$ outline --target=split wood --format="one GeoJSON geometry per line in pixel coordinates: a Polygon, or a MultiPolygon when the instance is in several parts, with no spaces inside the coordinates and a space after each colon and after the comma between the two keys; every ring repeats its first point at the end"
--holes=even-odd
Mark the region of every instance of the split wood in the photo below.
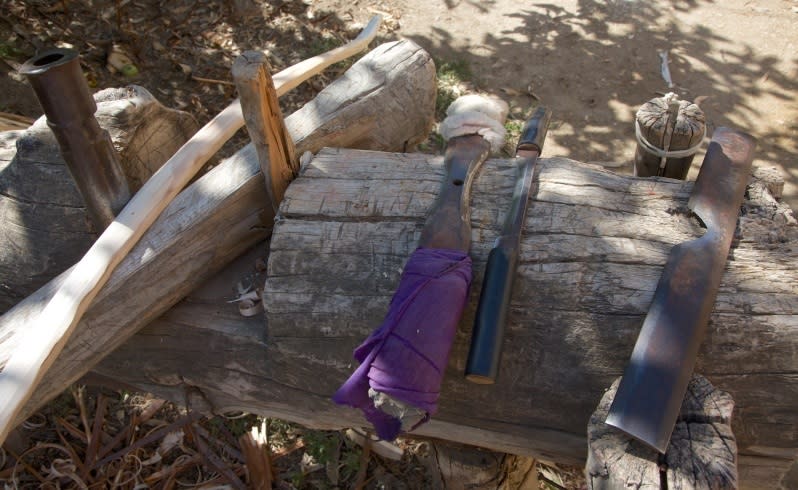
{"type": "Polygon", "coordinates": [[[278,98],[265,53],[254,51],[248,51],[241,54],[234,62],[232,72],[238,91],[246,127],[257,153],[260,166],[266,182],[266,187],[269,194],[273,211],[272,219],[276,213],[288,185],[299,171],[299,165],[295,155],[295,148],[287,129],[279,106],[278,98]]]}
{"type": "MultiPolygon", "coordinates": [[[[165,208],[204,164],[244,123],[241,105],[237,99],[196,133],[185,145],[156,172],[130,201],[77,264],[34,323],[28,326],[15,351],[0,374],[0,400],[4,401],[0,408],[0,445],[4,442],[11,428],[12,422],[47,370],[55,360],[83,314],[116,267],[165,208]]],[[[376,35],[380,20],[380,16],[375,16],[357,38],[342,46],[294,65],[276,74],[273,79],[277,95],[281,96],[324,68],[364,50],[376,35]]]]}

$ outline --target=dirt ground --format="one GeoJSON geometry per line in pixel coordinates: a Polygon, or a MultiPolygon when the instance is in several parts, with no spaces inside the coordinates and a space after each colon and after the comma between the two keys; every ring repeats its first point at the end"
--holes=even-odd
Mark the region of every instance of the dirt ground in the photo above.
{"type": "MultiPolygon", "coordinates": [[[[718,126],[729,126],[749,131],[760,140],[754,165],[775,166],[783,170],[786,181],[785,198],[795,210],[798,206],[798,16],[798,2],[781,0],[734,0],[722,2],[700,1],[570,0],[553,2],[471,1],[422,2],[407,0],[381,3],[361,1],[340,9],[350,2],[323,1],[313,8],[331,7],[362,22],[373,9],[386,9],[400,25],[395,34],[413,39],[440,60],[467,62],[475,89],[504,96],[520,119],[530,105],[540,103],[551,107],[554,114],[544,154],[566,156],[582,161],[613,162],[625,164],[617,170],[630,172],[635,145],[633,122],[636,110],[645,101],[672,90],[685,100],[699,101],[707,117],[709,132],[718,126]],[[662,77],[659,53],[667,50],[674,89],[669,89],[662,77]]],[[[704,150],[700,151],[693,166],[697,167],[704,150]]]]}
{"type": "MultiPolygon", "coordinates": [[[[555,2],[478,1],[362,0],[279,1],[243,0],[209,3],[192,0],[157,2],[152,0],[4,1],[0,21],[0,70],[4,71],[0,88],[0,111],[36,116],[39,110],[33,97],[14,79],[13,66],[39,49],[62,42],[81,50],[87,75],[97,88],[135,82],[147,87],[166,104],[193,112],[204,123],[235,96],[228,71],[235,56],[245,49],[267,50],[276,70],[351,38],[370,16],[380,12],[385,17],[379,41],[408,37],[429,51],[439,64],[455,63],[468,90],[489,92],[504,97],[513,107],[512,117],[520,120],[537,104],[549,105],[555,113],[544,154],[566,156],[587,162],[615,162],[620,172],[630,172],[634,149],[633,115],[643,102],[669,91],[699,103],[707,116],[709,130],[722,125],[748,130],[760,140],[754,165],[780,167],[786,179],[785,200],[798,209],[798,101],[798,2],[786,0],[732,0],[724,2],[701,1],[571,0],[555,2]],[[115,45],[132,58],[139,74],[128,76],[108,71],[105,60],[115,45]],[[669,89],[661,74],[660,52],[667,52],[674,87],[669,89]]],[[[289,113],[337,75],[336,69],[300,88],[281,102],[289,113]]],[[[695,169],[704,151],[698,152],[695,169]]]]}
{"type": "MultiPolygon", "coordinates": [[[[511,119],[521,121],[538,104],[548,105],[554,113],[543,156],[565,156],[587,162],[611,162],[617,172],[631,173],[635,144],[633,121],[637,108],[646,101],[672,90],[685,100],[699,101],[706,115],[710,132],[717,126],[730,126],[749,131],[760,140],[754,165],[780,168],[786,180],[784,199],[798,210],[798,0],[730,0],[723,2],[700,0],[645,1],[631,0],[569,0],[554,2],[483,1],[361,0],[280,1],[244,0],[206,2],[199,0],[0,0],[0,111],[35,118],[41,114],[34,95],[15,71],[21,63],[41,50],[55,45],[80,50],[87,79],[94,90],[134,83],[146,87],[167,106],[187,110],[203,124],[236,97],[229,70],[237,54],[250,48],[267,51],[275,71],[351,39],[375,12],[384,16],[378,42],[407,37],[431,52],[439,68],[450,67],[454,90],[495,93],[511,104],[511,119]],[[108,68],[111,53],[127,55],[136,70],[108,68]],[[667,52],[674,87],[669,88],[662,76],[660,52],[667,52]]],[[[280,100],[286,114],[307,101],[346,68],[339,64],[280,100]]],[[[695,161],[689,178],[694,178],[706,143],[695,161]]],[[[241,131],[236,143],[240,145],[246,136],[241,131]]]]}

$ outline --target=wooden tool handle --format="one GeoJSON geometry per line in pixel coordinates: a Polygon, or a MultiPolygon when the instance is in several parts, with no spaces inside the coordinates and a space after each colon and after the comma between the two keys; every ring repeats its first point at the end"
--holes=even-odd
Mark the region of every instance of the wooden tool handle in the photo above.
{"type": "Polygon", "coordinates": [[[551,111],[541,105],[532,116],[524,125],[517,144],[517,152],[528,151],[536,151],[539,155],[542,151],[543,145],[546,137],[551,116],[551,111]]]}
{"type": "Polygon", "coordinates": [[[471,184],[490,152],[490,145],[481,135],[468,135],[453,138],[449,141],[444,160],[447,174],[438,197],[426,222],[418,245],[424,247],[468,251],[470,246],[471,234],[469,205],[471,184]]]}
{"type": "MultiPolygon", "coordinates": [[[[240,103],[236,100],[196,133],[187,143],[156,172],[130,201],[77,264],[34,323],[28,326],[15,351],[0,374],[0,445],[4,441],[17,414],[43,376],[60,352],[83,314],[116,267],[163,210],[213,154],[244,124],[240,103]]],[[[376,35],[380,20],[376,15],[357,38],[343,46],[301,62],[278,73],[273,78],[277,94],[281,95],[328,66],[363,50],[376,35]]]]}

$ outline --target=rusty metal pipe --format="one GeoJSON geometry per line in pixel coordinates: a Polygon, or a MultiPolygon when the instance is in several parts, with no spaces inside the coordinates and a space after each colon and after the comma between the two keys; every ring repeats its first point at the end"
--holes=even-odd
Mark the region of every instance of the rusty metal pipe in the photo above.
{"type": "Polygon", "coordinates": [[[61,153],[85,202],[90,217],[96,232],[102,232],[110,223],[131,197],[130,191],[108,133],[100,127],[94,116],[97,108],[82,73],[77,52],[69,49],[50,49],[28,60],[20,69],[20,73],[26,76],[35,92],[47,119],[47,123],[55,135],[60,147],[61,153]]]}

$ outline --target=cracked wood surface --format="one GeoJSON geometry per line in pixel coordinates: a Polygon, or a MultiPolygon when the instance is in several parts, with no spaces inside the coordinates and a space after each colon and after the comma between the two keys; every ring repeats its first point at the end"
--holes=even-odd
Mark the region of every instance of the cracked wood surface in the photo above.
{"type": "MultiPolygon", "coordinates": [[[[0,313],[4,312],[80,259],[96,237],[88,220],[85,205],[63,160],[54,136],[46,124],[46,119],[42,117],[25,131],[0,132],[0,262],[0,313]]],[[[119,160],[132,192],[137,190],[198,128],[190,114],[165,108],[146,90],[136,85],[124,88],[103,90],[95,95],[98,108],[95,116],[102,127],[108,131],[116,148],[120,149],[119,160]]]]}
{"type": "MultiPolygon", "coordinates": [[[[685,208],[693,183],[670,180],[626,177],[564,158],[543,158],[539,164],[522,241],[522,255],[504,347],[504,359],[496,386],[474,386],[461,377],[484,265],[511,199],[513,170],[508,160],[490,159],[474,183],[472,203],[472,253],[475,274],[470,303],[457,335],[442,390],[440,412],[417,433],[562,463],[582,464],[586,453],[585,433],[589,418],[606,388],[623,372],[671,246],[699,235],[703,230],[685,208]]],[[[404,263],[414,248],[443,175],[442,158],[425,155],[324,149],[288,188],[271,241],[264,295],[267,323],[236,317],[235,306],[222,304],[265,247],[239,264],[239,273],[220,277],[141,332],[102,364],[101,372],[166,395],[178,393],[183,385],[199,386],[218,410],[240,409],[279,417],[316,427],[333,428],[365,425],[357,411],[336,406],[328,398],[356,367],[351,352],[382,320],[404,263]],[[141,357],[149,361],[137,371],[141,357]]],[[[796,458],[798,413],[794,410],[798,392],[795,345],[798,338],[798,275],[794,267],[798,229],[788,209],[772,199],[761,183],[752,182],[697,369],[737,402],[732,424],[739,448],[739,479],[743,488],[777,488],[796,458]]]]}
{"type": "MultiPolygon", "coordinates": [[[[92,368],[99,361],[250,247],[267,236],[272,224],[262,222],[263,210],[270,206],[254,149],[247,145],[185,189],[167,208],[115,271],[79,324],[75,333],[26,406],[19,422],[92,368]]],[[[382,44],[365,56],[309,103],[286,119],[286,124],[299,153],[318,150],[326,144],[345,145],[383,150],[402,150],[427,138],[434,111],[434,65],[428,53],[409,40],[382,44]]],[[[15,345],[15,329],[24,328],[26,321],[41,310],[58,285],[57,277],[0,318],[0,364],[5,364],[15,345]]],[[[139,356],[140,363],[150,362],[139,356]]],[[[14,277],[2,277],[7,282],[14,277]]]]}
{"type": "Polygon", "coordinates": [[[694,375],[688,386],[687,393],[674,429],[668,449],[664,456],[639,441],[633,440],[614,428],[604,423],[620,382],[620,377],[604,394],[588,424],[588,458],[586,468],[586,480],[590,490],[629,488],[672,490],[729,490],[738,488],[737,449],[735,438],[730,426],[734,402],[729,394],[715,388],[704,376],[694,375]]]}

